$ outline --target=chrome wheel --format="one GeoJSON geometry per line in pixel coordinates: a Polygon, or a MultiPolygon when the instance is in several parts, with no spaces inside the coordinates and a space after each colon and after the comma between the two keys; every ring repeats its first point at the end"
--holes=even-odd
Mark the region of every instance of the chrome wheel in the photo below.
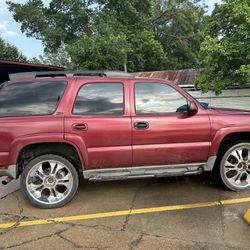
{"type": "Polygon", "coordinates": [[[234,146],[226,152],[222,160],[221,165],[221,175],[222,179],[224,182],[230,189],[235,190],[239,190],[246,189],[250,187],[250,144],[248,143],[242,143],[234,146]]]}
{"type": "Polygon", "coordinates": [[[39,203],[48,204],[57,204],[66,199],[71,192],[73,187],[73,178],[72,173],[70,169],[67,165],[60,161],[56,160],[46,160],[39,162],[32,167],[27,174],[26,181],[26,188],[29,195],[35,200],[39,203]]]}

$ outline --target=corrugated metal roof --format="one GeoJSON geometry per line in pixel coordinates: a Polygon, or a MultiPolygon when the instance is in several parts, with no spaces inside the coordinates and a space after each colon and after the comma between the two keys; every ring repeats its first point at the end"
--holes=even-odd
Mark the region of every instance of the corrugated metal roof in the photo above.
{"type": "Polygon", "coordinates": [[[178,85],[194,85],[194,80],[197,75],[199,71],[198,69],[187,69],[183,70],[172,70],[160,71],[142,72],[138,72],[134,74],[137,76],[142,77],[157,78],[169,80],[178,85]]]}

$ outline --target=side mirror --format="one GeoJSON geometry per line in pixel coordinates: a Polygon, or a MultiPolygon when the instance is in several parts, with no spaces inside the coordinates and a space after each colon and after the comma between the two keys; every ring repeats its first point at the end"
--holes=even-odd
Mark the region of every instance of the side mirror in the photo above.
{"type": "Polygon", "coordinates": [[[207,102],[200,102],[200,104],[204,107],[202,108],[208,109],[209,107],[209,103],[207,102]]]}
{"type": "Polygon", "coordinates": [[[188,108],[187,112],[188,110],[188,114],[196,114],[198,111],[198,109],[195,103],[191,101],[188,101],[187,104],[188,108]]]}

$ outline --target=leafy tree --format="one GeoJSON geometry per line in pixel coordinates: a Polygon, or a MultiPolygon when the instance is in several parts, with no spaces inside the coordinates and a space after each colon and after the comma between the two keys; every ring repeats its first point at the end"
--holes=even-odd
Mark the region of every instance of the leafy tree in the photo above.
{"type": "Polygon", "coordinates": [[[78,39],[68,45],[66,49],[71,57],[72,61],[73,68],[80,69],[88,69],[92,70],[97,69],[108,69],[112,70],[119,69],[123,69],[124,65],[127,65],[126,58],[127,51],[129,50],[129,45],[126,40],[126,36],[123,32],[115,33],[112,29],[108,28],[102,33],[96,32],[91,36],[84,34],[80,35],[78,39]]]}
{"type": "Polygon", "coordinates": [[[197,66],[197,53],[201,39],[200,36],[200,30],[203,12],[202,8],[194,2],[199,0],[106,0],[77,0],[73,1],[65,0],[52,0],[46,8],[41,0],[30,0],[25,4],[20,4],[8,2],[10,8],[16,21],[20,22],[22,31],[27,35],[42,40],[45,47],[45,52],[53,56],[58,49],[65,49],[66,53],[69,57],[68,60],[73,68],[100,69],[98,68],[121,69],[132,71],[153,70],[168,68],[183,68],[197,66]]]}
{"type": "Polygon", "coordinates": [[[29,0],[26,4],[22,4],[11,2],[12,1],[7,2],[9,9],[13,14],[13,16],[16,21],[21,23],[21,30],[29,37],[33,37],[42,40],[45,47],[45,51],[53,52],[60,47],[62,47],[69,42],[77,38],[79,33],[91,34],[91,17],[94,10],[91,6],[94,1],[90,0],[76,0],[72,1],[68,0],[52,0],[47,8],[41,0],[29,0]]]}
{"type": "Polygon", "coordinates": [[[143,71],[159,70],[163,69],[164,62],[167,60],[166,55],[161,44],[158,40],[156,40],[154,35],[152,31],[145,29],[138,33],[134,33],[131,37],[132,43],[131,47],[132,46],[131,52],[129,56],[130,60],[129,64],[131,72],[132,71],[138,71],[136,72],[143,71]]]}
{"type": "Polygon", "coordinates": [[[158,39],[162,44],[168,59],[164,65],[166,69],[180,69],[197,67],[198,63],[198,53],[202,39],[201,32],[203,28],[204,13],[204,7],[199,0],[155,0],[153,3],[153,15],[151,19],[151,26],[155,32],[158,39]]]}
{"type": "Polygon", "coordinates": [[[40,0],[31,0],[24,4],[8,3],[16,21],[20,21],[22,30],[28,35],[42,40],[47,54],[54,55],[58,48],[65,48],[66,52],[70,58],[71,66],[74,68],[99,69],[100,68],[132,70],[154,69],[159,68],[165,57],[165,53],[162,48],[161,44],[157,41],[153,32],[148,28],[146,23],[151,13],[151,0],[140,1],[138,0],[121,0],[75,1],[63,0],[65,1],[52,0],[47,8],[40,0]],[[150,47],[153,53],[150,56],[150,47]]]}
{"type": "Polygon", "coordinates": [[[64,67],[70,69],[72,69],[72,62],[71,62],[69,54],[66,52],[65,48],[60,48],[53,52],[45,52],[43,55],[39,55],[38,58],[33,58],[30,60],[28,60],[32,63],[43,64],[59,66],[64,67]]]}
{"type": "MultiPolygon", "coordinates": [[[[119,61],[123,62],[123,67],[117,68],[131,71],[152,70],[161,69],[162,64],[167,59],[161,43],[157,39],[149,24],[149,20],[152,14],[152,0],[146,0],[142,1],[138,0],[99,0],[98,3],[102,11],[98,13],[97,22],[95,23],[99,30],[101,29],[100,35],[106,32],[102,32],[103,22],[110,28],[111,26],[113,35],[119,34],[118,36],[124,38],[120,43],[122,48],[117,47],[117,50],[120,50],[120,57],[119,61]]],[[[107,42],[106,46],[108,46],[107,42]]]]}
{"type": "Polygon", "coordinates": [[[204,91],[212,90],[219,94],[221,90],[231,85],[238,84],[246,84],[250,82],[250,4],[250,0],[225,0],[222,4],[216,6],[212,14],[208,19],[204,33],[204,41],[201,45],[200,52],[201,67],[203,68],[196,81],[197,86],[204,91]]]}
{"type": "Polygon", "coordinates": [[[140,32],[127,34],[121,28],[121,31],[114,30],[109,26],[105,24],[98,26],[98,30],[92,36],[82,35],[72,43],[68,45],[66,49],[71,57],[73,66],[73,68],[90,69],[108,69],[130,71],[152,70],[160,68],[163,60],[165,60],[165,54],[160,43],[155,38],[153,33],[145,29],[140,32]]]}
{"type": "Polygon", "coordinates": [[[0,58],[7,59],[9,59],[21,61],[25,61],[27,60],[25,56],[20,52],[18,50],[15,46],[11,45],[7,42],[0,38],[0,58]]]}

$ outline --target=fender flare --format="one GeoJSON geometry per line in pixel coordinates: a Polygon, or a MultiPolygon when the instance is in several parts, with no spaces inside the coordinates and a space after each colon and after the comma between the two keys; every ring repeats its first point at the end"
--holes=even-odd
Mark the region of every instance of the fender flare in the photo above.
{"type": "Polygon", "coordinates": [[[17,164],[18,157],[22,149],[27,146],[34,144],[51,143],[63,143],[68,144],[75,148],[81,161],[81,163],[82,167],[86,166],[87,149],[86,148],[85,143],[81,140],[77,139],[77,136],[74,136],[73,140],[65,140],[63,133],[44,133],[40,134],[32,134],[19,137],[15,138],[16,139],[12,142],[10,151],[9,156],[9,163],[10,165],[15,164],[17,164]]]}
{"type": "Polygon", "coordinates": [[[248,126],[231,126],[229,127],[224,127],[218,130],[215,135],[212,141],[209,153],[209,156],[216,156],[218,152],[220,146],[222,142],[225,137],[231,134],[242,133],[250,133],[250,127],[248,126]]]}

